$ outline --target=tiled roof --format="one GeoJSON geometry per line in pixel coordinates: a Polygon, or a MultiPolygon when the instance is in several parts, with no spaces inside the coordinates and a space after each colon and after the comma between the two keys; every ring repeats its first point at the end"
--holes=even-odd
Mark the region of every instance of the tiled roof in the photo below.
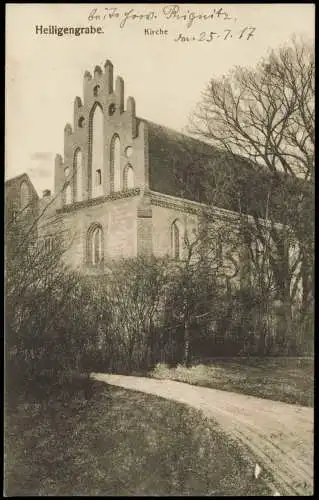
{"type": "Polygon", "coordinates": [[[238,210],[237,202],[231,193],[228,199],[218,194],[218,188],[214,194],[214,200],[212,200],[212,183],[217,185],[223,178],[223,182],[232,183],[233,189],[240,177],[249,172],[250,180],[253,181],[252,176],[259,176],[254,168],[248,161],[238,157],[238,159],[205,142],[190,137],[163,126],[144,120],[148,123],[149,139],[150,187],[156,191],[201,202],[212,202],[218,206],[232,210],[238,210]],[[209,182],[207,181],[209,173],[210,178],[209,182]]]}
{"type": "Polygon", "coordinates": [[[149,154],[150,188],[155,191],[200,202],[213,204],[214,206],[233,211],[241,211],[264,218],[268,192],[272,194],[271,203],[269,209],[277,221],[281,220],[281,209],[283,201],[284,190],[289,197],[288,203],[294,203],[293,199],[299,191],[301,187],[298,180],[282,174],[274,182],[274,178],[265,167],[255,164],[245,158],[224,152],[209,144],[147,120],[142,120],[148,124],[149,136],[149,154]]]}
{"type": "Polygon", "coordinates": [[[204,201],[200,177],[200,164],[204,158],[211,159],[214,154],[214,150],[208,145],[163,126],[148,121],[149,141],[150,187],[154,190],[167,194],[189,198],[198,201],[204,201]]]}

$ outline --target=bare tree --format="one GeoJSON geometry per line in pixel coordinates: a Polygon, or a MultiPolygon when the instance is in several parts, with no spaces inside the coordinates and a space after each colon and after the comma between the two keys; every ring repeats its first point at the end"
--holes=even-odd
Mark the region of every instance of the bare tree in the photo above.
{"type": "Polygon", "coordinates": [[[154,325],[159,324],[165,298],[165,290],[168,278],[167,259],[148,258],[143,256],[132,259],[122,259],[118,261],[108,262],[108,270],[105,277],[105,293],[104,297],[108,304],[110,312],[110,318],[107,332],[105,332],[104,341],[106,348],[110,350],[111,358],[110,363],[114,369],[132,371],[132,369],[145,368],[151,363],[151,359],[154,354],[154,344],[153,331],[154,325]]]}
{"type": "Polygon", "coordinates": [[[175,328],[177,337],[180,331],[182,336],[177,343],[183,345],[181,360],[187,365],[201,343],[201,334],[215,322],[218,317],[222,317],[229,304],[226,298],[230,292],[232,280],[239,280],[239,271],[238,260],[235,255],[237,247],[238,238],[233,230],[231,222],[221,224],[216,222],[216,214],[208,207],[209,213],[200,214],[198,228],[190,233],[186,230],[184,235],[183,250],[180,258],[171,260],[170,265],[170,273],[169,290],[166,308],[169,315],[168,328],[175,328]]]}
{"type": "MultiPolygon", "coordinates": [[[[312,285],[313,273],[313,209],[314,155],[314,54],[313,45],[294,39],[290,45],[274,50],[253,69],[236,67],[225,77],[212,80],[203,93],[202,98],[191,119],[190,131],[211,143],[228,154],[233,163],[242,165],[233,176],[229,187],[237,204],[237,211],[243,215],[241,226],[249,236],[250,247],[263,239],[263,249],[272,277],[272,286],[279,287],[287,318],[287,325],[290,325],[291,309],[298,288],[302,282],[302,307],[305,317],[311,308],[313,295],[312,285]],[[266,225],[257,224],[259,219],[267,219],[266,225]],[[253,217],[253,223],[248,223],[247,212],[253,217]]],[[[268,271],[264,268],[258,271],[265,278],[268,271]]]]}
{"type": "Polygon", "coordinates": [[[249,158],[252,162],[263,164],[273,173],[283,171],[288,175],[301,176],[305,179],[314,178],[314,148],[315,140],[314,117],[314,53],[312,45],[294,40],[290,46],[282,47],[277,51],[273,51],[253,69],[237,67],[226,77],[219,79],[213,79],[207,89],[203,92],[202,100],[192,120],[193,130],[229,152],[249,158]]]}
{"type": "Polygon", "coordinates": [[[96,302],[91,301],[92,291],[77,273],[70,270],[63,260],[64,254],[72,243],[59,223],[58,216],[54,210],[49,218],[49,212],[59,193],[35,212],[25,207],[14,219],[6,221],[5,299],[5,326],[7,379],[17,389],[20,382],[32,384],[42,373],[56,378],[67,374],[71,371],[84,368],[82,361],[86,351],[90,350],[95,341],[96,311],[96,302]],[[37,231],[44,224],[46,231],[37,231]]]}

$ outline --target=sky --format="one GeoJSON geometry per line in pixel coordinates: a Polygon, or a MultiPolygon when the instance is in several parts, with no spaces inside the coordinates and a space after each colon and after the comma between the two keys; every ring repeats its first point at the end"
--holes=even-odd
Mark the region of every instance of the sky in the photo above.
{"type": "Polygon", "coordinates": [[[135,97],[137,115],[185,133],[190,114],[200,99],[201,92],[212,77],[221,77],[236,65],[253,66],[272,49],[290,41],[293,33],[314,41],[315,19],[315,4],[115,4],[6,4],[6,105],[5,128],[5,179],[27,172],[40,195],[44,189],[53,189],[54,158],[57,153],[63,154],[63,133],[65,124],[73,121],[73,103],[76,96],[82,96],[84,70],[93,71],[96,65],[103,67],[105,60],[110,58],[114,67],[114,76],[123,76],[126,96],[135,97]],[[36,26],[45,28],[49,26],[100,27],[103,33],[77,36],[36,34],[36,26]],[[145,29],[161,29],[168,34],[145,34],[145,29]]]}

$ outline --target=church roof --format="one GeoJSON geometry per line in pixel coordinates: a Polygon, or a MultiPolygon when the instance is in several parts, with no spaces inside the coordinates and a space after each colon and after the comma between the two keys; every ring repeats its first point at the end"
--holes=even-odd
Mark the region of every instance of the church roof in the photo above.
{"type": "Polygon", "coordinates": [[[27,173],[22,173],[5,181],[5,186],[6,196],[12,196],[14,190],[14,192],[15,192],[23,181],[27,182],[27,183],[30,187],[32,191],[32,194],[35,199],[39,199],[38,193],[37,192],[34,186],[27,173]]]}
{"type": "Polygon", "coordinates": [[[255,164],[246,158],[225,152],[205,142],[183,134],[166,127],[147,120],[142,120],[148,124],[148,134],[150,185],[151,190],[166,194],[213,205],[227,210],[238,211],[264,217],[264,211],[268,201],[268,193],[271,192],[271,202],[268,208],[278,221],[282,219],[281,208],[283,201],[284,191],[288,194],[291,204],[294,197],[299,191],[296,179],[278,174],[276,180],[265,167],[255,164]]]}
{"type": "Polygon", "coordinates": [[[198,177],[199,173],[199,163],[202,163],[205,158],[207,163],[218,153],[208,144],[190,137],[164,126],[147,121],[148,127],[148,137],[150,176],[150,183],[151,189],[167,194],[180,196],[189,198],[195,201],[204,201],[201,183],[198,177]]]}
{"type": "Polygon", "coordinates": [[[145,120],[148,126],[149,139],[148,143],[149,149],[150,186],[152,190],[200,202],[211,203],[226,209],[237,210],[236,202],[232,197],[228,200],[221,197],[218,188],[221,182],[236,183],[236,177],[240,177],[244,171],[249,170],[251,180],[252,174],[256,176],[257,172],[249,161],[240,157],[236,158],[232,155],[217,148],[205,142],[158,124],[145,120]]]}

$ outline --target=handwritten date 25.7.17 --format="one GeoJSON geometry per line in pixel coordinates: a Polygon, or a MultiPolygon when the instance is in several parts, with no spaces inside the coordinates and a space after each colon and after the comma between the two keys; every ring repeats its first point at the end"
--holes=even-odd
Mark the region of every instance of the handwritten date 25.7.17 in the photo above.
{"type": "Polygon", "coordinates": [[[211,42],[215,40],[228,40],[232,39],[245,40],[249,40],[253,38],[255,33],[256,29],[255,27],[246,27],[239,31],[234,31],[230,29],[226,29],[220,32],[214,32],[212,31],[208,32],[204,31],[196,35],[186,35],[179,33],[174,40],[176,42],[192,42],[196,41],[201,42],[211,42]]]}

